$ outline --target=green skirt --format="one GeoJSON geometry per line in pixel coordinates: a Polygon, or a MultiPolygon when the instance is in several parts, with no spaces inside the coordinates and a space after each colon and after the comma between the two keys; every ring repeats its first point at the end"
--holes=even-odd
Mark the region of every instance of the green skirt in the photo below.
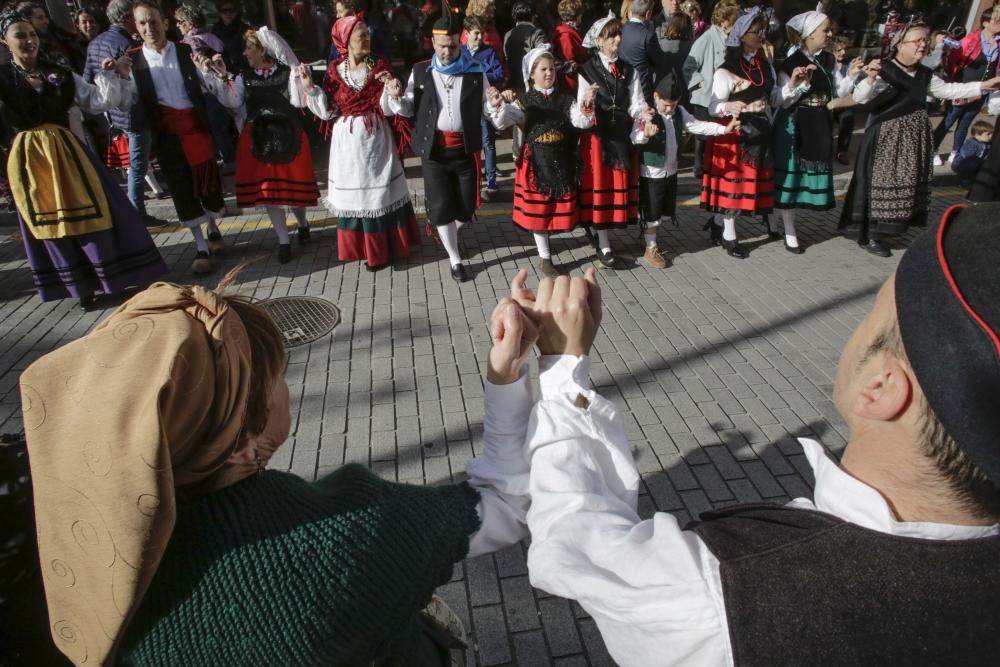
{"type": "Polygon", "coordinates": [[[778,209],[805,209],[825,211],[835,207],[832,164],[826,165],[819,169],[812,166],[807,168],[799,161],[795,138],[795,120],[793,115],[782,109],[777,113],[773,134],[775,196],[774,207],[778,209]]]}

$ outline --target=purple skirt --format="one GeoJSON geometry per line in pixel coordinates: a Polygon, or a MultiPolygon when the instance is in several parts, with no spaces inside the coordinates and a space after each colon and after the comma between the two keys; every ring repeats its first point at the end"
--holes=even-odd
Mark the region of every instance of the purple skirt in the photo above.
{"type": "Polygon", "coordinates": [[[147,285],[166,273],[168,269],[139,214],[114,180],[112,175],[87,147],[82,148],[93,164],[108,201],[113,225],[109,230],[51,240],[37,240],[32,235],[19,212],[19,224],[34,282],[42,301],[87,297],[99,291],[110,294],[120,292],[129,287],[147,285]]]}

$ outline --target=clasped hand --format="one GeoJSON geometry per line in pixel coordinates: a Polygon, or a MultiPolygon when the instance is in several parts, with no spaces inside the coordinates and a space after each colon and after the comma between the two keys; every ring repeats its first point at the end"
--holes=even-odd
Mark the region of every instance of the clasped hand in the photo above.
{"type": "Polygon", "coordinates": [[[511,282],[511,294],[504,297],[493,311],[490,321],[492,344],[488,360],[487,379],[494,384],[510,384],[520,377],[530,349],[536,344],[541,355],[564,355],[583,356],[589,353],[601,321],[601,292],[596,280],[595,270],[591,266],[583,278],[563,276],[554,279],[546,278],[541,281],[536,293],[525,286],[527,272],[521,269],[511,282]]]}

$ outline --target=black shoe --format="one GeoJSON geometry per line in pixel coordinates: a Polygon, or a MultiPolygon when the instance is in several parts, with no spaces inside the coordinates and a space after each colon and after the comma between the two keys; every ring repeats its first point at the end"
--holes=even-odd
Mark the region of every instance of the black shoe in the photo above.
{"type": "Polygon", "coordinates": [[[279,244],[278,251],[278,261],[283,264],[288,263],[291,259],[291,244],[279,244]]]}
{"type": "Polygon", "coordinates": [[[298,241],[300,245],[305,245],[309,243],[311,239],[310,228],[308,227],[299,226],[297,230],[298,241]]]}
{"type": "Polygon", "coordinates": [[[600,255],[601,251],[599,245],[599,241],[596,234],[588,227],[585,227],[584,230],[589,242],[597,253],[600,255]]]}
{"type": "Polygon", "coordinates": [[[744,247],[736,240],[729,241],[729,240],[722,239],[720,242],[722,247],[729,256],[741,259],[744,259],[748,257],[748,253],[744,247]]]}
{"type": "Polygon", "coordinates": [[[768,241],[776,241],[780,240],[782,235],[777,231],[768,231],[768,241]]]}
{"type": "Polygon", "coordinates": [[[801,245],[799,246],[790,246],[786,241],[784,245],[786,250],[790,253],[800,255],[804,253],[804,249],[801,245]]]}
{"type": "Polygon", "coordinates": [[[863,249],[869,253],[881,257],[890,257],[892,253],[881,241],[871,239],[865,244],[860,244],[863,249]]]}
{"type": "Polygon", "coordinates": [[[96,295],[88,295],[90,296],[80,297],[79,300],[79,305],[80,309],[86,312],[93,310],[96,305],[97,299],[96,295]]]}
{"type": "Polygon", "coordinates": [[[598,260],[602,268],[606,268],[616,270],[624,269],[627,265],[626,261],[610,252],[598,253],[598,260]]]}
{"type": "Polygon", "coordinates": [[[469,279],[467,273],[463,264],[460,264],[451,266],[451,276],[455,281],[460,282],[465,282],[469,279]]]}
{"type": "Polygon", "coordinates": [[[145,227],[150,228],[157,228],[162,227],[168,224],[167,221],[161,219],[151,215],[147,213],[143,213],[142,216],[145,227]]]}

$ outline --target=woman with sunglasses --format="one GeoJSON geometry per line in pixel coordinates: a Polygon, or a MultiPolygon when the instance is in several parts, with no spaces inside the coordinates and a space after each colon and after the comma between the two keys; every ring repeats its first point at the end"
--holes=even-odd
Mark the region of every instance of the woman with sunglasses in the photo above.
{"type": "Polygon", "coordinates": [[[855,240],[869,253],[883,257],[892,256],[884,240],[903,233],[911,226],[925,226],[929,207],[933,144],[932,131],[926,108],[927,95],[942,99],[970,98],[1000,87],[1000,77],[966,83],[946,83],[920,62],[929,48],[929,27],[923,22],[913,22],[898,32],[891,46],[889,60],[872,60],[864,69],[868,76],[857,85],[853,94],[855,102],[864,105],[871,114],[855,164],[855,168],[842,211],[839,226],[845,236],[855,240]]]}

